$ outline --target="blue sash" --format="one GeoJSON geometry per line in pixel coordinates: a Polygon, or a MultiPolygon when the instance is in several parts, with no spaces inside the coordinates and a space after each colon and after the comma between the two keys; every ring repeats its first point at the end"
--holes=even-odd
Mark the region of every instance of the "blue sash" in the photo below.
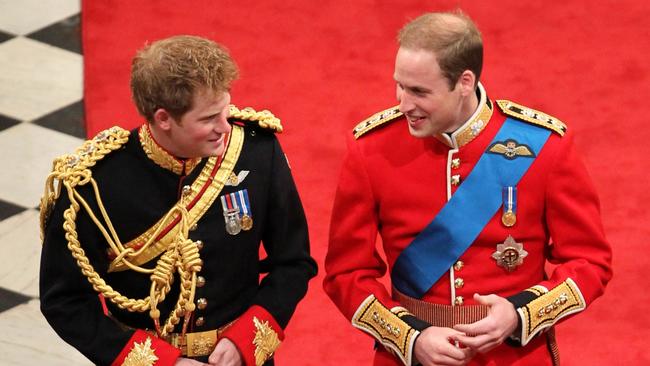
{"type": "Polygon", "coordinates": [[[547,140],[552,131],[516,120],[507,118],[489,146],[508,140],[514,140],[520,145],[526,145],[534,155],[509,158],[504,155],[484,152],[474,168],[447,203],[436,216],[400,255],[395,262],[391,275],[393,286],[402,293],[415,298],[421,298],[457,260],[473,242],[502,205],[502,187],[515,186],[528,169],[547,140]]]}

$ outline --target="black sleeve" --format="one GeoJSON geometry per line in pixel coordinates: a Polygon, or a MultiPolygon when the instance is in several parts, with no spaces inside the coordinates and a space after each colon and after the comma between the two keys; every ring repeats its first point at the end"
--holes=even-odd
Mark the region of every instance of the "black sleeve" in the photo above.
{"type": "MultiPolygon", "coordinates": [[[[104,314],[98,295],[81,271],[69,248],[68,240],[63,228],[65,211],[71,206],[64,187],[50,217],[45,232],[40,265],[40,291],[41,311],[51,326],[60,337],[83,354],[94,363],[100,365],[110,365],[131,337],[134,331],[124,329],[104,314]]],[[[100,245],[104,240],[98,236],[98,232],[82,207],[75,222],[78,239],[67,234],[72,241],[80,240],[83,254],[91,261],[85,265],[91,265],[96,272],[103,273],[107,265],[106,254],[100,249],[106,245],[100,245]]]]}
{"type": "Polygon", "coordinates": [[[268,273],[261,282],[260,289],[254,302],[261,306],[271,313],[281,327],[285,328],[299,301],[306,293],[309,279],[315,276],[317,271],[317,266],[310,254],[308,228],[303,208],[285,156],[275,136],[274,143],[271,174],[271,183],[268,188],[269,206],[267,214],[268,219],[263,236],[263,244],[268,256],[263,262],[262,270],[268,273]]]}

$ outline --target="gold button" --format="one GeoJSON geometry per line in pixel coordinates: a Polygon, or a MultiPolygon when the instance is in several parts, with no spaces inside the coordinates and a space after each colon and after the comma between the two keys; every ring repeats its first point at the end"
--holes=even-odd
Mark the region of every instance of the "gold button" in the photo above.
{"type": "Polygon", "coordinates": [[[205,319],[202,317],[198,317],[195,322],[195,325],[199,327],[203,326],[205,323],[205,319]]]}
{"type": "Polygon", "coordinates": [[[198,227],[197,224],[193,224],[189,229],[191,231],[195,231],[197,228],[198,227]]]}
{"type": "Polygon", "coordinates": [[[461,296],[457,296],[454,301],[454,303],[456,306],[460,306],[463,305],[464,301],[464,298],[461,296]]]}
{"type": "Polygon", "coordinates": [[[462,288],[464,285],[464,280],[461,278],[457,278],[454,280],[454,284],[455,288],[462,288]]]}
{"type": "Polygon", "coordinates": [[[202,276],[198,276],[197,279],[196,286],[199,288],[203,287],[205,285],[206,281],[204,277],[202,276]]]}
{"type": "Polygon", "coordinates": [[[203,298],[199,298],[197,301],[197,305],[198,309],[202,310],[206,308],[207,306],[207,299],[203,298]]]}
{"type": "Polygon", "coordinates": [[[191,186],[187,185],[186,185],[184,186],[183,186],[182,190],[182,194],[184,195],[188,195],[190,194],[192,189],[191,190],[191,186]]]}
{"type": "Polygon", "coordinates": [[[459,185],[460,183],[460,175],[454,175],[452,176],[451,177],[451,184],[455,186],[459,185]]]}
{"type": "Polygon", "coordinates": [[[460,271],[464,266],[464,262],[459,260],[459,261],[456,262],[453,267],[455,269],[453,270],[460,271]]]}
{"type": "Polygon", "coordinates": [[[456,169],[459,168],[460,164],[460,159],[458,158],[453,158],[451,162],[451,167],[452,169],[456,169]]]}
{"type": "Polygon", "coordinates": [[[195,243],[197,246],[199,250],[203,249],[204,244],[201,240],[197,240],[195,243]]]}

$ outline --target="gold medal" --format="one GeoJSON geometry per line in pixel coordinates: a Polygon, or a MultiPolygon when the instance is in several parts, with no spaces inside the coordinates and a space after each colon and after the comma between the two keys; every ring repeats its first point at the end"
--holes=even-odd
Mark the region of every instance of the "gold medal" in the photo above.
{"type": "Polygon", "coordinates": [[[501,219],[503,224],[507,227],[511,227],[515,225],[516,221],[516,215],[511,211],[508,211],[504,212],[501,219]]]}
{"type": "Polygon", "coordinates": [[[247,231],[251,229],[253,225],[253,218],[248,215],[244,214],[241,218],[241,229],[247,231]]]}

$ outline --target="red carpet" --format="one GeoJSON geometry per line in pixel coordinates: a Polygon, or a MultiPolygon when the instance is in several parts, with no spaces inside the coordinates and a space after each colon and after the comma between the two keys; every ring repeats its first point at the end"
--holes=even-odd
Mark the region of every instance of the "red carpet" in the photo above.
{"type": "MultiPolygon", "coordinates": [[[[644,0],[553,2],[505,0],[497,2],[475,1],[400,1],[372,0],[307,2],[298,0],[272,1],[87,1],[83,1],[83,44],[85,56],[85,97],[89,135],[116,123],[129,128],[142,123],[130,101],[128,83],[130,59],[143,42],[181,33],[207,36],[227,45],[241,69],[242,78],[233,89],[233,104],[271,110],[282,119],[286,132],[279,136],[291,162],[310,223],[313,253],[321,265],[325,254],[328,222],[338,171],[344,148],[344,135],[362,118],[395,103],[392,73],[396,32],[405,21],[425,11],[448,9],[459,6],[478,22],[485,39],[486,56],[483,82],[492,98],[507,98],[547,112],[567,122],[578,134],[578,143],[601,195],[604,223],[614,249],[614,277],[605,295],[583,314],[558,326],[563,365],[649,364],[650,352],[646,346],[650,335],[650,315],[645,309],[650,300],[646,269],[650,267],[649,191],[646,187],[648,165],[644,145],[650,141],[650,132],[646,127],[650,94],[648,6],[644,0]]],[[[287,339],[276,356],[279,365],[369,365],[373,341],[352,328],[321,291],[322,272],[311,284],[310,290],[287,331],[287,339]]]]}

